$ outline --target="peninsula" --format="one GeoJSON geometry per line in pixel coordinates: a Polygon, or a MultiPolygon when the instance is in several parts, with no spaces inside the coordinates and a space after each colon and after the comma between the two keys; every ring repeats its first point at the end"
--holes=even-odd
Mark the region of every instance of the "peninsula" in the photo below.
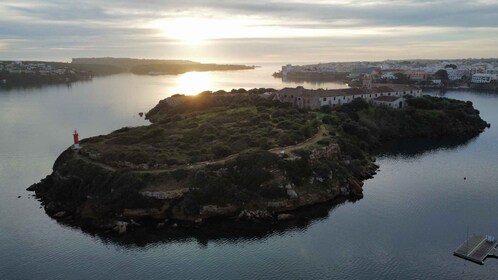
{"type": "Polygon", "coordinates": [[[223,64],[206,64],[185,60],[134,59],[132,58],[119,58],[106,57],[102,58],[73,58],[71,63],[36,61],[0,61],[0,88],[30,87],[54,84],[70,84],[79,81],[91,80],[95,76],[104,76],[122,73],[133,73],[139,75],[176,75],[188,72],[213,71],[228,71],[254,69],[254,66],[223,64]]]}
{"type": "Polygon", "coordinates": [[[152,59],[118,58],[108,57],[103,57],[99,58],[73,58],[71,64],[72,65],[92,71],[99,70],[107,70],[111,74],[115,73],[129,72],[140,75],[176,75],[186,73],[186,72],[223,71],[246,70],[255,68],[255,66],[238,65],[228,64],[215,64],[211,63],[207,64],[186,60],[174,60],[152,59]]]}
{"type": "MultiPolygon", "coordinates": [[[[379,167],[374,163],[374,149],[384,142],[415,137],[437,137],[441,136],[474,137],[488,126],[471,103],[437,97],[404,95],[406,106],[393,108],[381,103],[374,104],[358,96],[336,107],[325,105],[316,110],[282,99],[290,90],[263,89],[204,92],[194,96],[177,95],[164,99],[146,114],[151,123],[147,126],[122,128],[111,133],[82,140],[80,149],[67,148],[55,162],[52,174],[28,188],[41,200],[47,214],[62,222],[83,227],[114,231],[121,234],[139,227],[202,227],[214,220],[225,219],[235,222],[278,223],[292,218],[301,207],[319,204],[341,197],[357,199],[362,197],[362,180],[373,176],[379,167]]],[[[296,88],[297,93],[321,97],[324,93],[296,88]]],[[[354,97],[358,92],[327,92],[327,97],[343,94],[354,97]]]]}

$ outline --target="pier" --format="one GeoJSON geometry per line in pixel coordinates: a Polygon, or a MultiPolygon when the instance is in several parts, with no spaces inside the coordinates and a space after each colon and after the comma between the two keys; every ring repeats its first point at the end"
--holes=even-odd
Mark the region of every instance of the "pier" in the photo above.
{"type": "Polygon", "coordinates": [[[487,257],[498,257],[498,250],[497,248],[498,242],[493,236],[472,235],[460,246],[454,251],[454,255],[476,263],[483,265],[484,261],[487,257]]]}

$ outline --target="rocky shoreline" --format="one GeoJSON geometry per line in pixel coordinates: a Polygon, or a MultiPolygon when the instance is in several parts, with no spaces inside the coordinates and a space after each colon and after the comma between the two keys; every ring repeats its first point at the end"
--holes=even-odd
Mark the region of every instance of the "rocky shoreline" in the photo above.
{"type": "MultiPolygon", "coordinates": [[[[308,139],[290,146],[266,149],[248,149],[240,153],[224,155],[225,157],[183,165],[177,162],[171,167],[163,169],[145,169],[141,166],[168,166],[163,162],[139,162],[136,157],[121,156],[120,160],[126,168],[113,166],[114,157],[105,158],[101,151],[122,147],[139,148],[138,142],[127,143],[142,130],[146,130],[142,141],[151,142],[150,137],[163,137],[177,131],[175,127],[189,127],[183,134],[206,133],[206,125],[198,124],[204,115],[188,107],[189,97],[174,107],[163,102],[148,113],[154,123],[150,128],[122,129],[105,136],[82,140],[80,150],[68,149],[61,154],[54,164],[53,173],[29,188],[41,202],[47,214],[61,223],[118,235],[150,229],[159,230],[195,229],[206,228],[221,221],[241,226],[250,232],[251,226],[277,227],[295,219],[302,210],[342,199],[355,200],[363,197],[363,181],[375,175],[379,167],[372,156],[374,148],[383,142],[418,137],[463,136],[476,136],[488,126],[469,102],[424,97],[411,101],[413,107],[403,110],[371,107],[361,100],[343,106],[337,111],[320,112],[300,111],[248,94],[241,102],[239,93],[204,102],[232,103],[229,107],[201,108],[210,117],[209,122],[232,121],[239,125],[236,114],[226,118],[227,111],[260,120],[271,114],[277,127],[281,130],[287,126],[291,117],[302,116],[310,126],[300,127],[300,131],[315,129],[308,139]],[[159,133],[156,123],[173,132],[159,133]],[[247,107],[248,102],[255,103],[254,107],[247,107]],[[128,162],[122,158],[129,158],[135,162],[128,162]]],[[[153,149],[145,145],[145,149],[159,153],[159,146],[153,149]]],[[[273,126],[269,117],[268,126],[273,126]]]]}
{"type": "MultiPolygon", "coordinates": [[[[143,208],[122,208],[122,212],[111,216],[102,216],[94,210],[99,206],[74,200],[78,198],[87,198],[80,201],[91,200],[93,196],[99,197],[99,193],[91,190],[106,187],[101,185],[90,185],[87,179],[80,177],[76,174],[68,176],[64,174],[66,170],[58,172],[56,166],[53,173],[27,189],[29,191],[34,191],[48,215],[60,222],[87,229],[99,230],[121,234],[141,228],[157,229],[182,227],[186,229],[199,227],[221,219],[234,223],[238,223],[248,229],[247,223],[267,224],[267,226],[295,219],[296,214],[300,209],[320,204],[329,203],[340,198],[353,201],[363,198],[363,179],[372,178],[376,173],[378,166],[371,162],[363,172],[362,178],[349,178],[346,184],[338,187],[336,191],[309,193],[297,192],[291,183],[282,186],[288,197],[280,200],[266,201],[266,208],[261,210],[251,209],[243,209],[239,206],[231,205],[222,206],[216,205],[204,205],[196,216],[187,214],[178,206],[190,189],[181,189],[169,191],[145,191],[137,193],[144,199],[155,202],[151,204],[159,207],[143,208]],[[65,200],[59,197],[66,196],[65,200]]],[[[78,152],[68,148],[57,161],[60,165],[61,160],[69,161],[78,159],[66,159],[73,156],[78,152]]],[[[90,163],[79,162],[77,166],[88,165],[87,168],[98,169],[108,175],[94,173],[95,176],[112,176],[105,170],[90,163]]],[[[134,171],[121,171],[121,173],[129,173],[134,171]]],[[[109,178],[103,181],[113,180],[109,178]]]]}

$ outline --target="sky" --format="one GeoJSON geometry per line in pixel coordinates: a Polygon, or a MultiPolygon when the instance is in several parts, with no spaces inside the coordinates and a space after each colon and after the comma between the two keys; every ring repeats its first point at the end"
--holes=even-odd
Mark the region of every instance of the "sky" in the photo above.
{"type": "Polygon", "coordinates": [[[58,0],[2,0],[0,4],[0,60],[36,60],[69,61],[73,57],[100,57],[104,56],[173,59],[187,59],[205,62],[241,62],[245,63],[276,62],[292,63],[424,58],[435,59],[498,57],[498,0],[420,0],[416,1],[398,0],[331,1],[319,0],[257,1],[203,0],[151,1],[122,0],[88,1],[58,0]]]}

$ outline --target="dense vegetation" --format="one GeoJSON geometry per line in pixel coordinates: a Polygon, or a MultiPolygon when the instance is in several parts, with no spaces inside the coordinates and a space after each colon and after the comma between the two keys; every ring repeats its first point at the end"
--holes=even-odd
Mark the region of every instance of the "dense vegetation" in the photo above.
{"type": "Polygon", "coordinates": [[[341,126],[344,131],[356,137],[370,146],[374,146],[382,141],[402,138],[415,137],[434,137],[447,135],[464,136],[474,136],[486,127],[486,123],[479,116],[479,111],[474,109],[471,102],[464,102],[446,98],[441,98],[426,96],[417,98],[408,98],[408,107],[402,110],[391,109],[386,107],[373,107],[361,99],[358,99],[351,103],[341,107],[338,112],[342,122],[341,126]]]}
{"type": "Polygon", "coordinates": [[[163,101],[146,115],[155,123],[147,127],[123,128],[108,135],[88,139],[83,142],[87,151],[99,156],[99,159],[107,163],[116,165],[116,161],[126,161],[136,164],[147,164],[151,166],[177,165],[223,158],[233,154],[252,149],[266,149],[291,145],[301,142],[315,134],[318,129],[320,123],[315,113],[295,109],[286,104],[276,103],[267,99],[253,95],[252,92],[244,94],[220,94],[203,93],[196,96],[177,96],[183,103],[174,107],[163,101]]]}

